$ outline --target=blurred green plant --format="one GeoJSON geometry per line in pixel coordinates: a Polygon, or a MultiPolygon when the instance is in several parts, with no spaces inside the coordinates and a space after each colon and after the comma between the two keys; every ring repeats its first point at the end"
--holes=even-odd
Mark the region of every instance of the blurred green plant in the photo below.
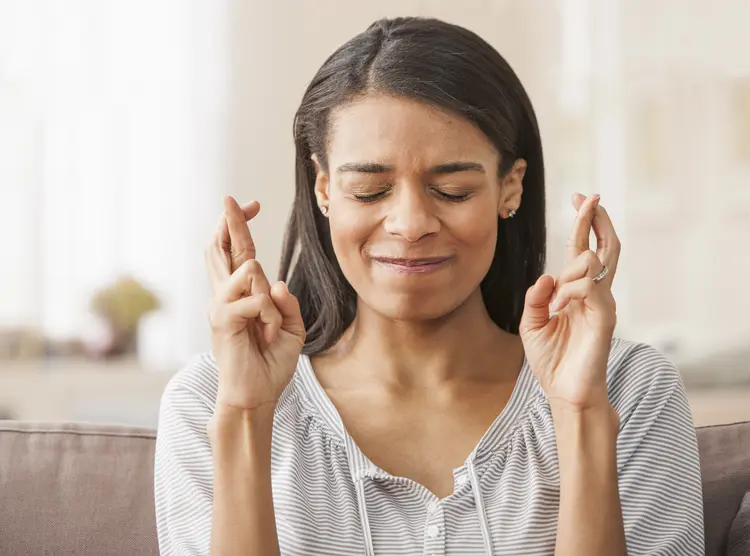
{"type": "Polygon", "coordinates": [[[160,308],[160,303],[156,295],[146,288],[139,282],[130,276],[126,276],[119,279],[114,283],[95,292],[91,301],[91,310],[107,321],[113,335],[113,344],[107,351],[107,355],[112,355],[135,351],[138,325],[142,317],[148,313],[160,308]]]}

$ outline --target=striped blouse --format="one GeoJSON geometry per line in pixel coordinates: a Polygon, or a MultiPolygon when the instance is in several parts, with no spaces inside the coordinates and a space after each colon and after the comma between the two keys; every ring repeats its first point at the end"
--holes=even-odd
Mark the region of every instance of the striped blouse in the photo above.
{"type": "MultiPolygon", "coordinates": [[[[413,480],[392,475],[373,464],[348,435],[335,408],[315,376],[309,358],[303,355],[276,408],[272,446],[272,486],[279,541],[282,556],[343,555],[462,555],[553,555],[559,504],[559,473],[553,424],[547,399],[525,360],[509,402],[461,466],[453,470],[454,494],[441,499],[413,480]]],[[[607,369],[608,397],[622,419],[617,442],[617,465],[628,555],[698,555],[704,553],[702,494],[696,435],[681,379],[675,366],[652,347],[615,338],[607,369]]],[[[162,397],[155,457],[155,500],[159,545],[162,556],[209,555],[213,482],[211,449],[205,428],[213,410],[218,384],[216,362],[210,354],[201,355],[172,378],[162,397]]]]}

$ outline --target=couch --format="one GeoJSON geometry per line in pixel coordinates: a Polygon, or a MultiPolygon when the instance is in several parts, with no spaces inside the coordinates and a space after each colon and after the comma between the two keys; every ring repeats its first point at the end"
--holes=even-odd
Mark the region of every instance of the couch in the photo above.
{"type": "MultiPolygon", "coordinates": [[[[0,556],[68,555],[85,556],[150,556],[158,554],[153,503],[153,463],[155,431],[139,428],[86,424],[58,424],[0,421],[0,556]]],[[[710,556],[738,556],[750,553],[750,490],[750,422],[698,428],[704,491],[706,542],[706,554],[710,556]]]]}

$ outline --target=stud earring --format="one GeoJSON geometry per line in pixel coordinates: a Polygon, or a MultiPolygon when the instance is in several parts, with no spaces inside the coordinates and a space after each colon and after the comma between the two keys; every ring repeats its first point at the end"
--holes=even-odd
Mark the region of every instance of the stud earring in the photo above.
{"type": "Polygon", "coordinates": [[[512,218],[516,215],[516,211],[512,209],[509,211],[509,215],[508,218],[512,218]]]}
{"type": "Polygon", "coordinates": [[[327,216],[328,212],[328,206],[326,205],[321,205],[320,208],[321,213],[325,216],[327,216]]]}

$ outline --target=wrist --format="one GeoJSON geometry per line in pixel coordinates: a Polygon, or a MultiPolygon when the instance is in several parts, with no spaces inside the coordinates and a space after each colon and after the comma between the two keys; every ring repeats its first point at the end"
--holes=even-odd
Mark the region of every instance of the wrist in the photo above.
{"type": "Polygon", "coordinates": [[[550,407],[554,423],[556,427],[563,427],[572,426],[576,428],[581,427],[589,428],[594,427],[601,430],[614,432],[615,434],[619,431],[620,421],[619,414],[609,402],[592,404],[583,406],[571,404],[560,401],[550,401],[550,407]]]}
{"type": "Polygon", "coordinates": [[[619,485],[617,459],[617,437],[619,429],[619,416],[611,405],[596,405],[583,408],[563,404],[553,406],[552,410],[558,457],[560,500],[558,516],[558,531],[555,554],[597,554],[622,553],[618,548],[625,545],[619,496],[619,485]]]}
{"type": "Polygon", "coordinates": [[[231,437],[239,433],[250,439],[270,439],[272,433],[275,404],[266,404],[253,408],[245,408],[217,401],[214,411],[208,423],[207,428],[209,439],[212,443],[223,437],[231,437]]]}

